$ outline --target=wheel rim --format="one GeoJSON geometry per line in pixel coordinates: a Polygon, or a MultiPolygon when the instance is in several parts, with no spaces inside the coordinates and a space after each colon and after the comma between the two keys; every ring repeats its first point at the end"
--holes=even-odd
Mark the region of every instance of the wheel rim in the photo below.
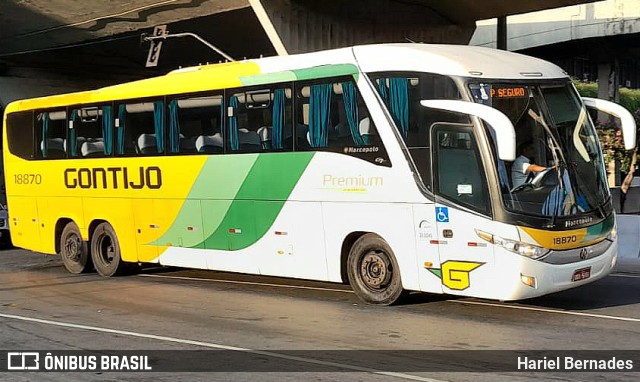
{"type": "Polygon", "coordinates": [[[69,234],[64,242],[64,251],[63,251],[65,258],[73,262],[79,262],[82,256],[82,244],[81,240],[79,236],[75,234],[69,234]]]}
{"type": "Polygon", "coordinates": [[[392,275],[392,271],[388,256],[385,252],[377,250],[372,250],[365,254],[362,259],[360,269],[360,276],[365,286],[372,291],[379,291],[384,289],[388,285],[392,275]]]}
{"type": "Polygon", "coordinates": [[[105,265],[109,266],[113,263],[115,256],[115,249],[114,244],[112,238],[108,235],[104,234],[99,238],[97,247],[100,255],[99,258],[101,262],[105,265]]]}

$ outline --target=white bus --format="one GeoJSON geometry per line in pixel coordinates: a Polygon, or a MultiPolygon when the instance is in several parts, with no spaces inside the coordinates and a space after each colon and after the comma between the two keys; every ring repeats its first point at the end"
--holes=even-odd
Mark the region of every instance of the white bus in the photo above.
{"type": "Polygon", "coordinates": [[[14,102],[5,109],[4,154],[12,239],[17,246],[62,256],[66,268],[73,273],[95,270],[105,277],[120,273],[132,264],[145,263],[349,283],[361,299],[369,303],[392,304],[407,290],[509,300],[529,298],[578,286],[606,276],[615,265],[617,245],[615,220],[601,148],[585,104],[620,117],[627,147],[635,146],[635,125],[628,111],[607,101],[580,98],[567,75],[554,64],[522,55],[479,47],[390,43],[181,69],[161,77],[90,91],[14,102]],[[527,170],[546,169],[526,179],[527,170]]]}

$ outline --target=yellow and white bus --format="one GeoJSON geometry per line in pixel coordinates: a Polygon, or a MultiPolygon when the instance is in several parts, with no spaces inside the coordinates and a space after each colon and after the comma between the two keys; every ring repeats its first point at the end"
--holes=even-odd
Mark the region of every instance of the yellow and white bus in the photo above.
{"type": "Polygon", "coordinates": [[[3,134],[6,183],[12,238],[15,246],[62,256],[65,267],[74,274],[95,269],[101,276],[111,276],[143,263],[349,283],[360,298],[369,303],[391,304],[407,290],[509,300],[529,298],[581,285],[608,275],[615,263],[617,247],[615,221],[601,149],[585,103],[621,117],[626,146],[635,146],[635,125],[629,113],[607,101],[581,99],[566,74],[557,66],[531,57],[479,47],[391,43],[180,69],[164,76],[95,90],[12,102],[6,109],[3,134]],[[535,154],[536,165],[548,168],[522,184],[513,180],[518,145],[535,154]]]}

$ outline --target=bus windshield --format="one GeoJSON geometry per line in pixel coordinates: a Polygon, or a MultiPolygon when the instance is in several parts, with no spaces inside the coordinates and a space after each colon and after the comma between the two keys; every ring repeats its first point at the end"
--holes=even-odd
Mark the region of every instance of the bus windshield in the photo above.
{"type": "Polygon", "coordinates": [[[582,104],[571,84],[534,84],[477,83],[468,85],[475,101],[494,107],[509,117],[515,128],[517,149],[516,160],[512,162],[502,161],[497,157],[495,147],[495,132],[487,125],[487,136],[491,138],[503,201],[507,210],[518,213],[548,217],[557,217],[587,213],[600,209],[610,196],[602,154],[595,129],[586,109],[582,104]]]}

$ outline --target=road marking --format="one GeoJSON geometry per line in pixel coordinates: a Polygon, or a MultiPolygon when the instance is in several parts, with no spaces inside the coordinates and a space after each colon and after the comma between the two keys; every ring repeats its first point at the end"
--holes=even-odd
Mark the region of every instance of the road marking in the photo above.
{"type": "Polygon", "coordinates": [[[640,275],[632,274],[627,274],[617,273],[615,274],[611,274],[610,276],[620,277],[635,278],[640,278],[640,275]]]}
{"type": "Polygon", "coordinates": [[[388,372],[374,369],[335,362],[318,360],[311,358],[293,356],[267,351],[231,346],[208,342],[191,340],[129,331],[77,324],[8,314],[0,313],[0,317],[10,319],[76,329],[106,333],[170,342],[223,350],[235,351],[306,363],[339,368],[352,371],[365,372],[373,374],[395,377],[404,379],[425,382],[445,382],[445,381],[403,373],[393,372],[388,372]]]}
{"type": "Polygon", "coordinates": [[[353,290],[315,287],[311,287],[295,285],[289,285],[253,282],[228,280],[199,278],[180,276],[157,275],[153,274],[141,274],[138,276],[146,277],[161,278],[176,279],[180,280],[203,281],[212,282],[244,285],[261,286],[276,287],[292,289],[302,289],[311,290],[326,291],[348,293],[354,293],[353,290]]]}
{"type": "Polygon", "coordinates": [[[635,318],[605,315],[562,310],[540,308],[524,306],[511,305],[496,303],[480,302],[476,301],[454,300],[447,300],[447,302],[451,302],[463,304],[489,306],[532,311],[563,314],[595,318],[607,319],[631,322],[640,322],[640,318],[635,318]]]}

